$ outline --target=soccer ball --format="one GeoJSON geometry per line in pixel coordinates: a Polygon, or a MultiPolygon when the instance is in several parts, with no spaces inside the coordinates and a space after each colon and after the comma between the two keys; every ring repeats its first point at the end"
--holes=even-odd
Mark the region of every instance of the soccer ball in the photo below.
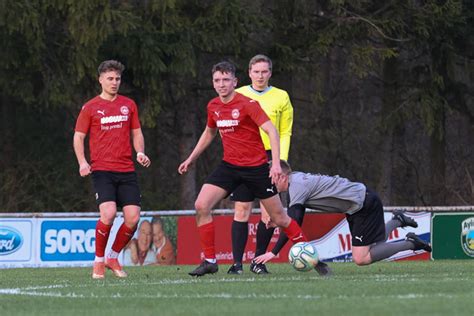
{"type": "Polygon", "coordinates": [[[310,271],[315,267],[318,262],[319,258],[318,253],[315,247],[311,243],[307,242],[300,242],[293,245],[289,252],[289,262],[295,270],[303,272],[304,271],[310,271]]]}

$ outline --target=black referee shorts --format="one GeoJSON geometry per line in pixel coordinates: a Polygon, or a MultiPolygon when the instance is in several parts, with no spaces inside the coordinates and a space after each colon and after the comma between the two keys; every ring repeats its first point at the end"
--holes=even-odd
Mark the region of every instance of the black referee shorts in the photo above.
{"type": "Polygon", "coordinates": [[[267,163],[259,166],[251,167],[246,167],[236,166],[223,161],[218,166],[208,177],[204,183],[215,185],[226,190],[229,194],[235,190],[240,185],[245,185],[248,189],[256,198],[265,199],[277,194],[276,187],[271,183],[271,179],[269,176],[269,168],[267,163]]]}
{"type": "Polygon", "coordinates": [[[383,205],[380,199],[376,193],[368,188],[367,188],[365,200],[362,209],[351,215],[345,215],[348,222],[352,238],[352,246],[367,246],[377,242],[385,240],[385,226],[383,205]]]}
{"type": "Polygon", "coordinates": [[[135,172],[122,172],[100,171],[94,171],[92,174],[93,185],[95,190],[95,194],[96,202],[98,206],[102,203],[112,201],[116,202],[118,206],[122,207],[128,205],[134,205],[141,206],[141,195],[137,180],[137,176],[135,172]]]}

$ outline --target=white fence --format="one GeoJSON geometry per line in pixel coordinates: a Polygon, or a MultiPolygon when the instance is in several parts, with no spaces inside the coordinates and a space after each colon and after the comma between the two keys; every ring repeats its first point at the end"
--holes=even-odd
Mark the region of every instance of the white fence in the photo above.
{"type": "MultiPolygon", "coordinates": [[[[81,218],[84,217],[97,217],[99,213],[97,212],[58,212],[26,213],[0,213],[0,222],[2,218],[52,218],[75,217],[81,218]]],[[[472,206],[392,206],[384,207],[384,212],[391,212],[397,210],[403,210],[407,212],[470,212],[474,211],[474,205],[472,206]]],[[[195,210],[165,210],[155,211],[142,211],[140,216],[178,216],[195,215],[195,210]]],[[[226,215],[235,213],[233,209],[216,209],[212,211],[214,215],[226,215]]],[[[252,210],[252,214],[260,214],[260,209],[256,208],[252,210]]],[[[319,211],[308,209],[307,212],[312,213],[312,212],[316,213],[319,211]]],[[[122,216],[122,212],[117,212],[118,216],[122,216]]]]}

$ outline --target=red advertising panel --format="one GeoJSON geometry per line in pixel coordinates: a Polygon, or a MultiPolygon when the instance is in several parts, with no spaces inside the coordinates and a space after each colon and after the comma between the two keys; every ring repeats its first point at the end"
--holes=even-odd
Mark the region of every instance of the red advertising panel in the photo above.
{"type": "MultiPolygon", "coordinates": [[[[338,214],[316,214],[312,213],[305,216],[303,226],[303,230],[308,238],[312,240],[318,250],[320,258],[325,261],[342,262],[352,261],[352,249],[350,232],[344,215],[338,214]]],[[[182,216],[178,218],[177,250],[177,264],[199,264],[203,258],[194,216],[182,216]]],[[[234,216],[228,215],[214,216],[216,232],[216,255],[219,263],[229,264],[233,263],[231,235],[231,227],[234,216]]],[[[405,229],[395,229],[390,235],[388,241],[395,242],[404,239],[407,233],[414,232],[425,240],[430,240],[430,213],[408,213],[409,216],[415,218],[419,225],[416,229],[409,227],[405,229]]],[[[260,215],[251,215],[249,222],[249,234],[244,256],[244,263],[248,263],[253,259],[255,254],[257,225],[260,219],[260,215]]],[[[429,260],[429,254],[425,252],[404,251],[393,256],[388,260],[429,260]]],[[[288,262],[288,253],[291,243],[289,242],[272,262],[288,262]]],[[[277,227],[268,250],[272,249],[279,237],[280,232],[277,227]]],[[[392,213],[385,213],[385,222],[392,218],[392,213]]]]}

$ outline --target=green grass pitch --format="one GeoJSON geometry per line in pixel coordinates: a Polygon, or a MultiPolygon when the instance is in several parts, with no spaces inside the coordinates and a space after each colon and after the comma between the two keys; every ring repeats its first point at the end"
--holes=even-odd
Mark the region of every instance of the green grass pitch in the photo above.
{"type": "Polygon", "coordinates": [[[227,275],[228,265],[221,265],[218,273],[198,278],[192,278],[186,274],[195,266],[145,267],[125,268],[129,273],[128,279],[117,279],[108,270],[106,280],[92,280],[90,276],[91,268],[0,269],[0,314],[5,315],[124,315],[131,316],[152,315],[321,315],[474,315],[474,262],[470,260],[453,261],[382,262],[360,268],[352,263],[331,263],[335,275],[330,278],[320,278],[315,271],[307,272],[296,272],[287,264],[269,264],[270,275],[254,275],[244,265],[244,274],[240,276],[227,275]]]}

